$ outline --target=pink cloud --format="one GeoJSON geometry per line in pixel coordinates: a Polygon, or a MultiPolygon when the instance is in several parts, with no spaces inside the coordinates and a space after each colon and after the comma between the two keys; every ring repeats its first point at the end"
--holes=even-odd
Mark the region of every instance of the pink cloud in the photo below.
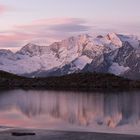
{"type": "Polygon", "coordinates": [[[32,42],[38,43],[41,39],[41,42],[45,42],[42,40],[45,40],[46,44],[47,45],[60,40],[76,34],[80,34],[82,33],[90,30],[90,26],[86,25],[86,21],[82,19],[76,18],[55,18],[53,19],[43,19],[34,21],[26,25],[18,25],[14,27],[12,31],[10,31],[0,32],[0,47],[5,48],[10,48],[21,47],[27,43],[32,42]]]}
{"type": "Polygon", "coordinates": [[[4,5],[0,5],[0,14],[2,14],[8,10],[8,8],[4,5]]]}
{"type": "Polygon", "coordinates": [[[49,19],[41,19],[36,21],[35,24],[50,24],[48,25],[53,24],[63,24],[76,23],[81,23],[79,24],[84,23],[85,23],[85,20],[78,18],[51,18],[49,19]]]}
{"type": "Polygon", "coordinates": [[[25,42],[28,40],[32,40],[30,39],[34,38],[35,35],[33,34],[29,34],[21,33],[15,32],[17,33],[6,33],[0,34],[0,49],[4,48],[6,49],[10,49],[14,51],[18,50],[19,48],[20,47],[25,44],[25,42]]]}
{"type": "Polygon", "coordinates": [[[40,37],[52,38],[52,40],[57,39],[65,39],[63,38],[67,37],[71,35],[74,35],[74,31],[75,32],[79,34],[83,32],[89,31],[91,28],[88,24],[87,26],[87,21],[84,20],[79,18],[56,18],[52,19],[43,19],[34,21],[27,25],[23,25],[15,26],[15,30],[17,30],[21,32],[25,32],[29,34],[32,34],[33,32],[35,38],[37,37],[42,38],[40,37]]]}
{"type": "MultiPolygon", "coordinates": [[[[110,26],[110,24],[105,25],[103,24],[95,24],[80,18],[52,18],[50,19],[42,19],[33,21],[28,24],[21,25],[17,25],[12,28],[14,29],[10,31],[0,32],[0,48],[16,48],[21,47],[27,43],[32,42],[38,43],[41,40],[43,43],[45,39],[45,41],[47,45],[53,43],[53,42],[61,40],[65,38],[79,34],[87,33],[91,33],[93,30],[95,33],[114,32],[112,31],[118,32],[118,27],[120,31],[121,32],[125,32],[129,29],[130,32],[130,27],[123,26],[119,25],[121,26],[114,25],[110,26]],[[91,26],[91,25],[95,25],[96,26],[91,26]]],[[[2,5],[0,5],[0,14],[4,12],[10,8],[8,8],[2,5]]],[[[139,25],[138,27],[134,26],[135,27],[135,31],[133,27],[133,31],[139,35],[140,36],[139,31],[138,33],[139,25]]]]}
{"type": "Polygon", "coordinates": [[[19,25],[15,26],[15,28],[24,29],[32,29],[43,26],[47,27],[50,26],[48,27],[55,25],[59,25],[74,24],[82,24],[86,23],[86,21],[82,19],[78,18],[51,18],[49,19],[42,19],[33,21],[27,25],[19,25]]]}
{"type": "Polygon", "coordinates": [[[9,41],[20,40],[32,39],[30,38],[34,37],[34,35],[21,33],[10,33],[12,34],[0,35],[0,41],[6,41],[11,40],[9,41]]]}

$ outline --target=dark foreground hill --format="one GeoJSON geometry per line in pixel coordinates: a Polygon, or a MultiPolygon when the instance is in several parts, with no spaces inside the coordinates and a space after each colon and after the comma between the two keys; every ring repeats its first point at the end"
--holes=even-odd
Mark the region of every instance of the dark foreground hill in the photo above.
{"type": "Polygon", "coordinates": [[[22,77],[5,72],[1,71],[0,72],[0,89],[6,89],[21,88],[25,88],[29,89],[36,88],[41,89],[39,88],[46,89],[57,89],[78,90],[89,90],[108,89],[106,90],[121,89],[125,90],[134,89],[140,89],[140,82],[138,81],[134,81],[126,79],[116,76],[109,74],[90,73],[82,73],[74,74],[58,77],[39,78],[28,78],[22,77]]]}

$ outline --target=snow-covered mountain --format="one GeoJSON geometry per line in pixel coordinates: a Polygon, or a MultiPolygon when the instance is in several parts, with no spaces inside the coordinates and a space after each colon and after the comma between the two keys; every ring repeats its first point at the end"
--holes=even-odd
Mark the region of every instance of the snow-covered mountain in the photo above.
{"type": "Polygon", "coordinates": [[[110,33],[104,36],[100,35],[95,38],[86,34],[87,35],[80,35],[75,37],[71,37],[67,39],[60,42],[56,42],[48,46],[41,46],[31,43],[30,43],[25,46],[20,50],[18,52],[14,53],[8,50],[0,50],[0,69],[11,73],[33,77],[40,76],[38,77],[53,76],[58,76],[78,72],[94,72],[113,73],[113,74],[135,79],[140,79],[140,42],[137,37],[133,36],[120,35],[114,33],[110,33]]]}

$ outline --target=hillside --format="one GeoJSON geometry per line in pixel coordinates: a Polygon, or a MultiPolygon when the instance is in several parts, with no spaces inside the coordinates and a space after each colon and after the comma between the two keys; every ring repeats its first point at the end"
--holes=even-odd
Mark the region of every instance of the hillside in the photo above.
{"type": "Polygon", "coordinates": [[[64,89],[71,90],[69,89],[82,90],[92,90],[105,89],[109,90],[120,89],[128,90],[129,89],[140,89],[140,82],[136,81],[128,80],[117,76],[111,75],[113,74],[86,73],[71,74],[69,75],[58,77],[39,78],[27,78],[14,75],[6,72],[0,71],[0,89],[7,89],[22,88],[33,89],[31,88],[44,89],[64,89]]]}

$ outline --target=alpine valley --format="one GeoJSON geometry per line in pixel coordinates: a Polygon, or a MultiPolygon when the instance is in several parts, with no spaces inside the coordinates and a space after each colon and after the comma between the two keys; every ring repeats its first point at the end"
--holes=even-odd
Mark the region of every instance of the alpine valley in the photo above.
{"type": "Polygon", "coordinates": [[[60,42],[56,42],[48,46],[43,46],[32,43],[26,45],[15,53],[9,50],[3,50],[5,49],[0,50],[0,70],[8,72],[22,76],[31,77],[41,77],[56,76],[60,76],[75,73],[94,72],[115,74],[115,75],[137,80],[140,80],[140,40],[135,36],[122,35],[113,33],[110,33],[104,36],[100,35],[96,37],[91,36],[86,34],[77,36],[75,37],[71,37],[67,39],[60,42]]]}

